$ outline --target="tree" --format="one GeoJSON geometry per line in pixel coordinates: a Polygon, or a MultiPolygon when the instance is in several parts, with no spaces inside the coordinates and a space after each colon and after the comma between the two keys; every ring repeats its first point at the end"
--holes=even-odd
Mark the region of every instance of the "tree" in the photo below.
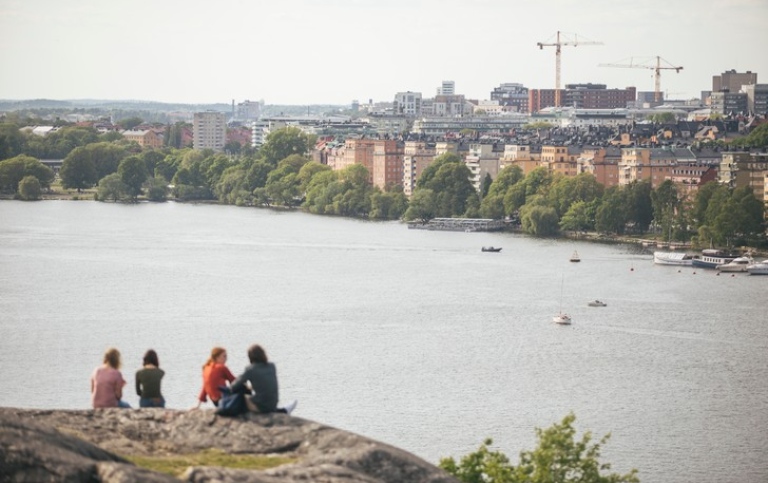
{"type": "Polygon", "coordinates": [[[2,190],[14,193],[18,191],[20,181],[27,176],[34,176],[43,187],[49,187],[55,176],[53,171],[49,168],[41,163],[36,159],[32,157],[24,155],[19,155],[12,158],[0,161],[0,190],[2,190]]]}
{"type": "Polygon", "coordinates": [[[599,233],[618,234],[623,234],[628,220],[628,211],[625,194],[619,186],[613,186],[608,189],[604,195],[601,202],[596,211],[595,220],[595,228],[599,233]]]}
{"type": "Polygon", "coordinates": [[[271,166],[276,166],[282,160],[293,154],[304,155],[309,152],[314,145],[316,140],[316,136],[307,134],[295,127],[287,127],[271,132],[267,137],[259,152],[260,156],[271,166]]]}
{"type": "Polygon", "coordinates": [[[22,200],[29,201],[39,200],[42,192],[40,181],[35,176],[27,175],[19,183],[19,190],[18,188],[19,195],[22,200]]]}
{"type": "Polygon", "coordinates": [[[119,163],[118,173],[126,188],[126,194],[135,201],[142,192],[142,187],[150,174],[147,171],[146,165],[143,160],[136,156],[129,156],[119,163]]]}
{"type": "MultiPolygon", "coordinates": [[[[435,211],[434,216],[443,217],[463,216],[477,199],[478,195],[470,180],[471,172],[456,153],[447,153],[436,158],[423,172],[417,183],[417,189],[430,189],[435,197],[435,211]]],[[[474,207],[479,207],[479,203],[474,203],[474,207]]]]}
{"type": "Polygon", "coordinates": [[[589,204],[583,201],[578,201],[573,203],[561,219],[560,224],[560,230],[579,232],[583,232],[588,230],[594,226],[594,221],[590,219],[589,210],[589,204]]]}
{"type": "Polygon", "coordinates": [[[3,122],[4,123],[0,123],[0,160],[3,160],[17,156],[23,152],[24,144],[24,137],[16,124],[3,122]]]}
{"type": "Polygon", "coordinates": [[[112,200],[112,201],[116,202],[120,200],[125,196],[127,189],[120,176],[117,172],[112,174],[108,175],[100,180],[97,189],[97,195],[99,200],[104,201],[112,200]]]}
{"type": "Polygon", "coordinates": [[[549,206],[535,203],[527,203],[520,211],[520,216],[523,230],[527,233],[537,236],[551,236],[557,234],[559,227],[559,220],[555,209],[549,206]]]}
{"type": "Polygon", "coordinates": [[[163,202],[167,200],[168,191],[168,182],[163,176],[156,176],[147,180],[144,186],[147,192],[147,199],[156,202],[163,202]]]}
{"type": "Polygon", "coordinates": [[[118,123],[123,129],[127,130],[131,130],[140,125],[144,123],[144,120],[138,117],[132,117],[120,120],[118,123]]]}
{"type": "Polygon", "coordinates": [[[442,458],[439,466],[463,482],[471,483],[639,483],[636,468],[625,474],[612,473],[602,474],[611,469],[611,464],[599,462],[601,447],[610,439],[610,434],[605,435],[598,443],[592,443],[592,432],[585,432],[580,440],[575,439],[576,431],[573,426],[576,417],[571,412],[559,423],[545,429],[535,428],[538,444],[535,450],[520,452],[520,463],[516,466],[511,464],[507,456],[498,451],[491,451],[489,447],[493,441],[488,438],[477,451],[464,456],[458,463],[452,458],[442,458]]]}
{"type": "Polygon", "coordinates": [[[417,190],[413,195],[404,216],[406,220],[413,220],[418,219],[423,223],[427,223],[431,219],[435,217],[436,209],[436,196],[434,192],[427,188],[417,190]]]}

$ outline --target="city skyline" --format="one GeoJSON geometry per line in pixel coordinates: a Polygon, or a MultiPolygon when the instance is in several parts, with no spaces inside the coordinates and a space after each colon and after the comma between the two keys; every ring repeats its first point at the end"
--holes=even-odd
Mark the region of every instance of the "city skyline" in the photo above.
{"type": "Polygon", "coordinates": [[[654,90],[653,69],[607,68],[599,64],[651,61],[657,55],[683,71],[663,70],[660,89],[671,98],[693,98],[712,88],[712,77],[728,70],[757,72],[759,83],[768,83],[768,57],[759,47],[768,44],[764,22],[768,17],[768,0],[641,2],[599,0],[550,2],[482,0],[472,2],[425,0],[376,2],[369,0],[329,0],[318,4],[309,0],[264,1],[224,0],[220,2],[123,0],[109,2],[32,0],[0,0],[0,62],[6,74],[0,78],[0,99],[124,99],[181,103],[223,103],[262,99],[268,104],[340,104],[392,101],[396,92],[415,91],[431,98],[443,80],[454,80],[457,93],[473,99],[488,99],[494,87],[510,81],[539,89],[555,88],[555,50],[553,46],[537,47],[537,43],[554,43],[557,30],[564,32],[563,40],[592,41],[601,45],[562,46],[561,85],[592,82],[619,89],[634,85],[639,92],[654,90]]]}

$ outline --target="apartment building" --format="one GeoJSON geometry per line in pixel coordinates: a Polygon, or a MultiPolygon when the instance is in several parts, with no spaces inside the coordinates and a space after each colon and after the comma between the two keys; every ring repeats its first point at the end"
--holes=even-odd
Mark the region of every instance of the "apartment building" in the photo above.
{"type": "Polygon", "coordinates": [[[673,152],[669,149],[647,148],[632,147],[622,149],[622,156],[618,166],[619,170],[619,185],[627,185],[633,182],[644,180],[650,181],[652,188],[656,188],[671,175],[673,167],[676,165],[676,158],[673,152]]]}
{"type": "Polygon", "coordinates": [[[746,113],[748,109],[748,93],[738,92],[721,91],[719,92],[712,92],[710,99],[712,113],[726,114],[746,113]]]}
{"type": "Polygon", "coordinates": [[[750,71],[743,73],[739,73],[734,69],[719,74],[712,77],[712,93],[718,92],[720,91],[739,92],[744,85],[750,85],[757,84],[757,74],[750,71]]]}
{"type": "Polygon", "coordinates": [[[760,115],[764,115],[768,114],[768,84],[755,84],[743,86],[742,90],[747,96],[747,108],[750,113],[760,115]]]}
{"type": "Polygon", "coordinates": [[[768,176],[768,153],[730,152],[725,152],[722,156],[719,173],[719,181],[734,187],[734,188],[747,187],[751,188],[755,197],[759,200],[766,201],[766,176],[768,176]]]}
{"type": "Polygon", "coordinates": [[[126,140],[135,142],[142,147],[159,148],[163,146],[163,139],[154,132],[150,130],[123,130],[121,133],[126,140]]]}
{"type": "Polygon", "coordinates": [[[404,193],[409,199],[415,190],[417,181],[426,167],[430,165],[436,156],[436,150],[435,143],[431,143],[419,141],[406,141],[404,145],[403,166],[403,176],[402,181],[404,193]]]}
{"type": "Polygon", "coordinates": [[[583,149],[577,161],[583,171],[591,174],[596,177],[597,182],[603,185],[607,188],[619,184],[619,165],[621,161],[621,148],[612,147],[593,147],[583,149]]]}
{"type": "Polygon", "coordinates": [[[561,174],[565,176],[575,176],[581,172],[578,162],[581,152],[580,148],[572,146],[562,146],[544,145],[541,149],[540,165],[547,168],[552,174],[561,174]]]}
{"type": "Polygon", "coordinates": [[[495,179],[501,169],[501,160],[504,150],[504,145],[499,145],[487,143],[473,143],[469,145],[467,154],[464,157],[464,162],[471,172],[471,180],[475,189],[479,192],[487,175],[490,175],[491,179],[495,179]]]}
{"type": "MultiPolygon", "coordinates": [[[[633,105],[636,101],[636,87],[629,87],[622,89],[607,89],[605,84],[568,84],[565,89],[561,89],[561,107],[570,107],[578,109],[614,109],[625,108],[629,105],[633,105]]],[[[537,112],[548,107],[555,107],[556,89],[529,89],[529,103],[530,112],[537,112]]]]}
{"type": "Polygon", "coordinates": [[[395,95],[395,99],[393,103],[393,110],[394,114],[409,117],[417,117],[422,115],[422,94],[419,92],[414,92],[408,91],[406,92],[399,92],[395,95]]]}
{"type": "Polygon", "coordinates": [[[500,159],[501,170],[508,166],[519,166],[525,176],[535,169],[540,166],[541,160],[541,150],[530,145],[512,144],[506,144],[502,155],[500,159]]]}
{"type": "Polygon", "coordinates": [[[193,148],[197,150],[210,149],[219,152],[223,151],[226,141],[226,117],[224,113],[212,111],[194,113],[193,122],[193,148]]]}
{"type": "Polygon", "coordinates": [[[373,149],[372,171],[371,176],[373,185],[383,190],[385,190],[403,183],[404,166],[404,143],[394,140],[378,140],[374,142],[373,149]]]}
{"type": "Polygon", "coordinates": [[[499,105],[521,113],[525,113],[529,112],[529,89],[518,83],[502,83],[490,93],[490,99],[494,101],[498,101],[499,105]]]}

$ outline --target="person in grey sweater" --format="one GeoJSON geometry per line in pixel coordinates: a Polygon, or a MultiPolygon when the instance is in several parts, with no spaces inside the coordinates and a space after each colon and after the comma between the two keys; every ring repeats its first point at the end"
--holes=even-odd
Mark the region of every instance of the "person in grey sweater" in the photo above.
{"type": "Polygon", "coordinates": [[[231,392],[244,392],[248,394],[248,388],[252,391],[251,395],[246,395],[246,404],[251,412],[263,413],[280,412],[290,414],[296,406],[297,401],[292,402],[284,408],[278,408],[279,390],[275,364],[268,361],[266,353],[260,345],[254,344],[248,350],[248,356],[251,364],[245,368],[244,372],[231,384],[231,392]]]}

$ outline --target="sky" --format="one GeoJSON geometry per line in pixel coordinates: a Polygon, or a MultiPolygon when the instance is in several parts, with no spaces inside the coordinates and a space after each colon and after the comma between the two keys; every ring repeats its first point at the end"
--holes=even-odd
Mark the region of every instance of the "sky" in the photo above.
{"type": "Polygon", "coordinates": [[[683,71],[661,70],[661,90],[674,99],[699,97],[702,90],[711,90],[712,76],[730,70],[758,72],[758,83],[768,83],[768,0],[215,0],[0,0],[0,99],[97,99],[195,103],[224,103],[262,100],[268,104],[304,105],[391,102],[397,92],[413,91],[432,98],[443,80],[454,80],[457,94],[480,100],[490,99],[490,92],[502,83],[515,82],[530,88],[555,88],[555,47],[538,48],[537,42],[552,43],[560,30],[562,40],[588,43],[562,46],[560,84],[593,82],[621,89],[633,85],[640,91],[654,90],[654,69],[605,67],[599,64],[638,64],[652,66],[659,55],[663,66],[683,66],[683,71]]]}

